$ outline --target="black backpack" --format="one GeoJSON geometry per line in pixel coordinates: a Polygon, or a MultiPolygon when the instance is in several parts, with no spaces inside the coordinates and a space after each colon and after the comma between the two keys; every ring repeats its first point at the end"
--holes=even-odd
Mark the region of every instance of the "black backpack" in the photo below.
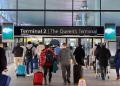
{"type": "Polygon", "coordinates": [[[32,46],[29,50],[26,46],[26,58],[32,58],[33,54],[32,53],[32,46]]]}
{"type": "Polygon", "coordinates": [[[48,66],[48,67],[52,65],[53,61],[53,55],[52,51],[48,50],[46,53],[46,66],[48,66]]]}

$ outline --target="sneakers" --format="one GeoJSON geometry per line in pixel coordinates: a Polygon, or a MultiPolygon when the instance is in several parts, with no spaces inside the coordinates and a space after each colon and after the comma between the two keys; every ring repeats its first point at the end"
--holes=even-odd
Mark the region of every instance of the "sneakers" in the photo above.
{"type": "Polygon", "coordinates": [[[27,76],[32,76],[34,74],[32,73],[28,74],[25,75],[27,76]]]}
{"type": "Polygon", "coordinates": [[[27,74],[25,75],[29,77],[30,75],[31,74],[27,74]]]}
{"type": "Polygon", "coordinates": [[[69,79],[66,81],[70,84],[71,83],[69,79]]]}

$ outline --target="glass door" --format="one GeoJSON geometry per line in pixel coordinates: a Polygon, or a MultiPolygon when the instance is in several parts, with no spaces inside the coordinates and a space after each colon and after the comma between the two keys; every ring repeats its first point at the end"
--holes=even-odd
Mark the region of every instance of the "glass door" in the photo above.
{"type": "Polygon", "coordinates": [[[68,45],[74,47],[72,48],[76,48],[77,45],[78,47],[78,38],[67,38],[67,41],[68,45]]]}
{"type": "Polygon", "coordinates": [[[88,56],[90,54],[90,50],[92,47],[92,38],[81,38],[81,44],[83,47],[85,51],[85,56],[88,56]]]}

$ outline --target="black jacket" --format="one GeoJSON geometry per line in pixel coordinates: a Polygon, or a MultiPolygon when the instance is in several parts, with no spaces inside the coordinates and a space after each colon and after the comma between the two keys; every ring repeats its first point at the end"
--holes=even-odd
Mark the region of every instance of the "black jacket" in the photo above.
{"type": "Polygon", "coordinates": [[[74,52],[73,55],[75,55],[75,59],[78,64],[80,65],[84,65],[84,61],[85,53],[84,49],[81,47],[77,47],[74,52]]]}
{"type": "Polygon", "coordinates": [[[7,68],[7,62],[5,54],[5,50],[4,49],[0,47],[0,72],[1,74],[3,70],[7,68]]]}
{"type": "Polygon", "coordinates": [[[98,55],[99,59],[98,57],[100,65],[101,66],[108,66],[108,62],[111,56],[111,54],[109,50],[110,49],[108,49],[104,47],[100,49],[98,55]]]}
{"type": "Polygon", "coordinates": [[[14,48],[12,52],[13,53],[15,57],[22,57],[23,55],[23,48],[19,46],[18,46],[14,47],[14,48]]]}

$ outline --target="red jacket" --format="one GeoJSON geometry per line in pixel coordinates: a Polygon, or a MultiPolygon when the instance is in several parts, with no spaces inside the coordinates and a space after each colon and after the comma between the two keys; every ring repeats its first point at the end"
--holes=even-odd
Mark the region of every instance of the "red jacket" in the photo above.
{"type": "Polygon", "coordinates": [[[39,65],[41,66],[45,65],[46,60],[45,57],[47,51],[49,50],[53,53],[53,57],[56,58],[54,51],[50,48],[45,48],[47,49],[43,49],[40,55],[39,60],[39,65]]]}

